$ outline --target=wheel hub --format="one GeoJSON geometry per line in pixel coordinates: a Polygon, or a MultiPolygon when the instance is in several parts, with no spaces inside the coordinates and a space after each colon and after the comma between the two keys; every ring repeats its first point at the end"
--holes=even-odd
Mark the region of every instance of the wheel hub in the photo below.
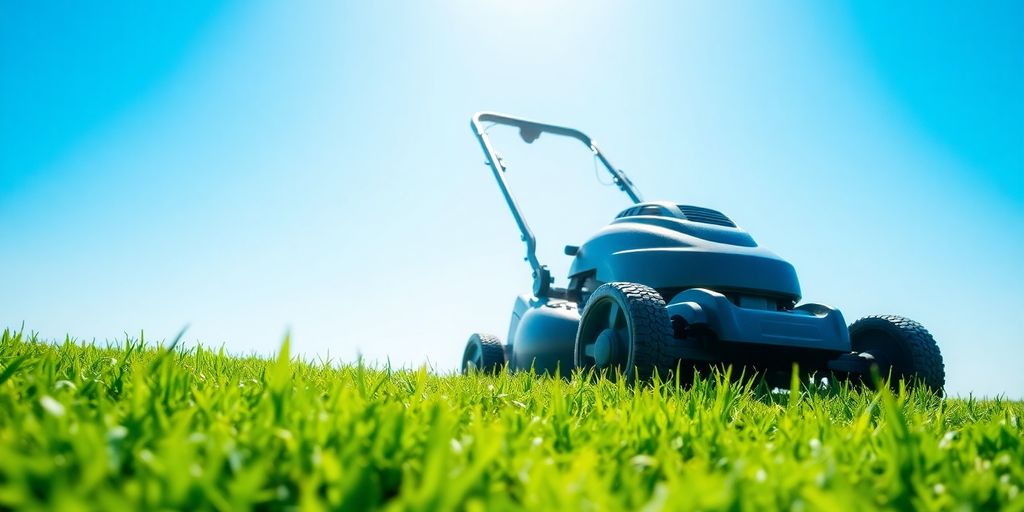
{"type": "Polygon", "coordinates": [[[593,351],[595,362],[598,367],[607,367],[618,358],[619,346],[620,342],[616,332],[612,329],[606,327],[598,336],[594,343],[594,351],[593,351]]]}

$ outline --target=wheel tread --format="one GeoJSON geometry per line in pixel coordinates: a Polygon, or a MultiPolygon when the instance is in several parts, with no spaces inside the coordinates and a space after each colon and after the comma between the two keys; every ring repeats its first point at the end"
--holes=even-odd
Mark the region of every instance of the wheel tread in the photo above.
{"type": "MultiPolygon", "coordinates": [[[[497,373],[502,370],[505,364],[505,350],[501,339],[493,335],[481,333],[474,333],[466,344],[479,343],[483,362],[482,367],[477,370],[489,374],[497,373]]],[[[466,363],[464,359],[463,364],[463,373],[467,372],[466,363]]]]}

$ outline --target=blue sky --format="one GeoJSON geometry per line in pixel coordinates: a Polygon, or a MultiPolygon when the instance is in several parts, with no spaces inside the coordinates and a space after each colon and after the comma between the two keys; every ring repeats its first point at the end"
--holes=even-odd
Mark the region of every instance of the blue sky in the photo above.
{"type": "MultiPolygon", "coordinates": [[[[849,320],[873,313],[898,313],[920,320],[935,334],[944,353],[951,392],[1024,396],[1024,294],[1024,35],[1020,2],[927,3],[739,4],[506,2],[384,3],[328,2],[103,2],[0,2],[0,278],[0,324],[31,329],[48,338],[113,339],[145,329],[149,338],[169,338],[188,323],[188,338],[239,352],[272,353],[288,329],[303,354],[454,368],[472,330],[505,335],[513,297],[529,289],[529,273],[515,227],[467,125],[472,111],[490,109],[578,127],[589,133],[650,199],[667,199],[719,208],[798,269],[806,300],[838,305],[849,320]]],[[[540,255],[562,279],[569,264],[561,245],[580,242],[627,204],[626,198],[595,180],[592,157],[582,147],[547,137],[528,147],[497,129],[491,131],[510,164],[510,179],[539,238],[540,255]]]]}

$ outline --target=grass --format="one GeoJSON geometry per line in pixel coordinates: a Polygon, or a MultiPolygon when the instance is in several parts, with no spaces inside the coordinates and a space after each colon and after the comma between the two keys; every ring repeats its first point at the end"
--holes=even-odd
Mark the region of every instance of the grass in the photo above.
{"type": "Polygon", "coordinates": [[[434,375],[424,369],[398,371],[291,361],[286,340],[277,360],[229,356],[202,348],[174,349],[131,340],[107,348],[75,343],[47,343],[6,330],[0,340],[0,509],[269,509],[534,510],[695,509],[762,510],[991,509],[1024,510],[1024,404],[1004,400],[940,399],[922,392],[803,388],[796,382],[789,393],[771,393],[753,382],[735,383],[720,375],[682,390],[670,383],[633,388],[620,382],[579,378],[560,380],[522,374],[491,376],[434,375]]]}

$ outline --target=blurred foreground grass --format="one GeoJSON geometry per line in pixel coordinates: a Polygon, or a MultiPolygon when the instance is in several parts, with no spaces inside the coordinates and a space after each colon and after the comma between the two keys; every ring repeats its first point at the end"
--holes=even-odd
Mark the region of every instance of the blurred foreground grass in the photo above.
{"type": "Polygon", "coordinates": [[[426,371],[376,369],[290,361],[287,340],[277,360],[229,356],[201,348],[169,349],[132,340],[106,348],[69,342],[47,343],[6,330],[0,340],[0,509],[344,509],[388,507],[416,510],[806,509],[811,510],[1024,509],[1024,404],[1002,400],[940,399],[925,393],[795,388],[788,393],[771,393],[755,383],[729,383],[722,375],[683,391],[669,384],[633,388],[621,383],[576,378],[566,381],[522,374],[493,376],[434,375],[426,371]]]}

